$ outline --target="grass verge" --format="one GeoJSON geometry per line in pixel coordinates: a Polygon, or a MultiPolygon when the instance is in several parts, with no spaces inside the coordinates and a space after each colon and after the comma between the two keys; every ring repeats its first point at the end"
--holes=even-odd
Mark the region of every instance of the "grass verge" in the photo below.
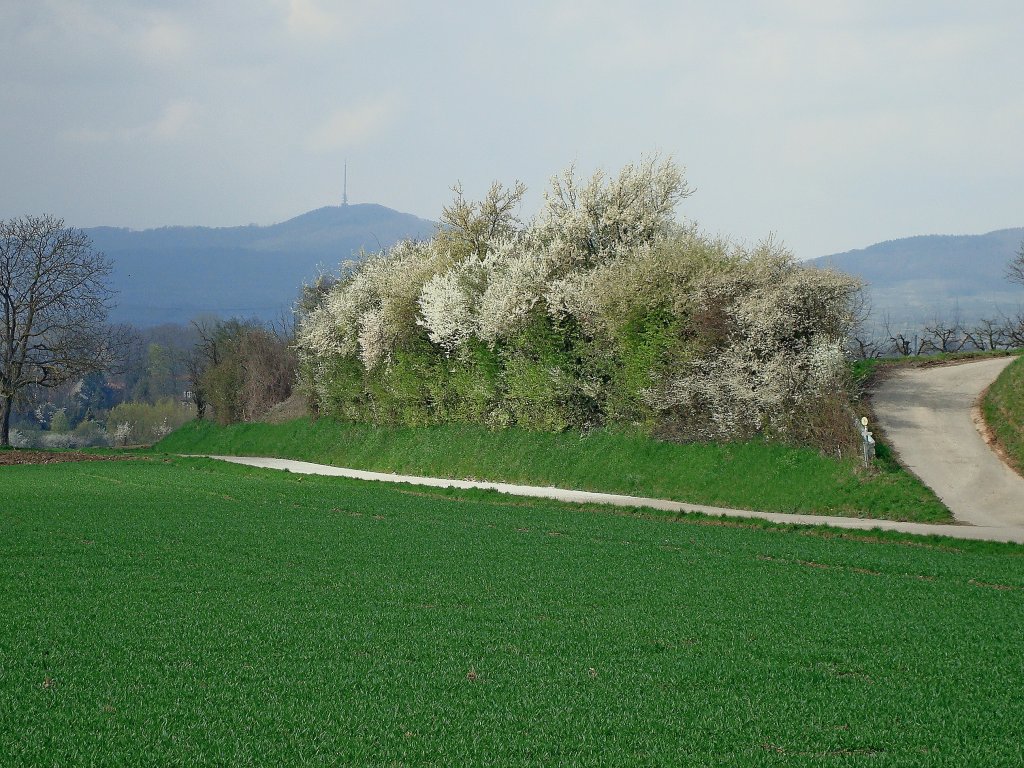
{"type": "Polygon", "coordinates": [[[982,402],[982,409],[986,422],[1012,464],[1020,471],[1024,471],[1024,354],[1019,359],[1007,367],[989,388],[982,402]]]}
{"type": "Polygon", "coordinates": [[[199,459],[3,467],[0,551],[4,620],[0,628],[0,749],[7,765],[73,764],[548,765],[897,765],[1020,765],[1024,759],[1016,700],[1024,681],[1024,547],[908,537],[822,536],[819,529],[788,531],[687,517],[677,523],[482,492],[424,493],[419,489],[256,470],[199,459]]]}
{"type": "Polygon", "coordinates": [[[192,422],[158,443],[154,450],[171,453],[276,456],[384,472],[554,486],[653,497],[751,510],[841,515],[927,522],[951,522],[951,514],[930,490],[894,462],[880,458],[873,473],[864,473],[854,459],[840,461],[819,455],[816,451],[762,443],[704,444],[681,445],[653,440],[645,436],[607,431],[553,434],[512,429],[496,431],[470,425],[421,428],[382,428],[323,419],[314,422],[302,419],[280,424],[245,424],[221,428],[209,422],[192,422]]]}

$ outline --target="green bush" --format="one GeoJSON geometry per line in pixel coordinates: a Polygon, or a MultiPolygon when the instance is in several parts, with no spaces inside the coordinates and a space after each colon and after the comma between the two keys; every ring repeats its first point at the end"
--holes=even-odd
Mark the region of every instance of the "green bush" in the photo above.
{"type": "Polygon", "coordinates": [[[209,403],[213,409],[213,414],[217,422],[223,425],[236,423],[242,420],[243,410],[242,392],[243,376],[242,361],[238,356],[232,355],[206,371],[203,377],[203,386],[209,403]]]}
{"type": "Polygon", "coordinates": [[[49,431],[53,433],[58,433],[63,434],[71,431],[70,423],[66,414],[65,409],[61,408],[56,411],[51,418],[49,426],[49,431]]]}
{"type": "Polygon", "coordinates": [[[449,366],[445,390],[450,396],[444,412],[444,421],[486,424],[503,397],[501,386],[501,362],[496,352],[480,341],[475,339],[469,341],[459,355],[453,356],[448,360],[449,366]]]}
{"type": "Polygon", "coordinates": [[[124,442],[138,444],[148,444],[158,441],[193,418],[195,414],[194,407],[171,398],[162,398],[155,404],[132,402],[122,403],[115,406],[108,412],[106,422],[107,431],[111,438],[124,442]]]}
{"type": "Polygon", "coordinates": [[[214,418],[223,425],[261,418],[276,405],[285,401],[291,396],[298,364],[290,339],[280,329],[266,328],[253,321],[232,319],[200,327],[201,341],[193,352],[190,365],[194,400],[200,406],[199,415],[203,417],[206,405],[212,406],[214,418]]]}
{"type": "Polygon", "coordinates": [[[493,187],[486,201],[472,205],[460,197],[444,212],[445,229],[429,242],[406,242],[366,260],[303,307],[296,338],[305,390],[314,393],[319,412],[355,421],[414,426],[464,422],[547,431],[626,425],[683,441],[766,439],[812,444],[833,456],[858,441],[850,417],[843,346],[859,284],[847,275],[800,266],[787,251],[770,239],[754,248],[739,247],[674,220],[675,205],[690,193],[676,165],[653,161],[623,169],[616,179],[597,174],[585,184],[570,172],[554,180],[541,215],[527,224],[515,218],[514,207],[523,190],[493,187]]]}

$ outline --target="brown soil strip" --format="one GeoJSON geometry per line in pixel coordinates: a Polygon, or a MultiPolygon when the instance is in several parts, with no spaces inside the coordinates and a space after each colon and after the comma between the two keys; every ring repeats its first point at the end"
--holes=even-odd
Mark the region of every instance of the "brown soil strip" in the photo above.
{"type": "Polygon", "coordinates": [[[126,455],[101,455],[76,452],[57,452],[14,449],[0,451],[0,466],[49,464],[71,462],[133,460],[138,457],[126,455]]]}

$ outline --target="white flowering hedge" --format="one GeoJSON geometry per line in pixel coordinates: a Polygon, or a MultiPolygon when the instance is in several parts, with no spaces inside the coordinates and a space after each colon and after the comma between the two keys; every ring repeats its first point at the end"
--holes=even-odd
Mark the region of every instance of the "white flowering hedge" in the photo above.
{"type": "Polygon", "coordinates": [[[301,318],[297,336],[304,384],[321,412],[355,420],[416,425],[460,421],[543,429],[585,428],[610,423],[636,424],[681,439],[731,439],[757,435],[823,444],[840,440],[834,423],[847,423],[843,349],[859,284],[846,275],[803,267],[771,241],[750,250],[704,234],[675,218],[677,205],[689,194],[681,170],[670,161],[647,160],[610,179],[599,173],[583,184],[570,171],[555,178],[540,215],[525,223],[514,216],[524,188],[493,186],[485,201],[468,204],[459,191],[437,236],[429,242],[405,242],[354,265],[301,318]]]}

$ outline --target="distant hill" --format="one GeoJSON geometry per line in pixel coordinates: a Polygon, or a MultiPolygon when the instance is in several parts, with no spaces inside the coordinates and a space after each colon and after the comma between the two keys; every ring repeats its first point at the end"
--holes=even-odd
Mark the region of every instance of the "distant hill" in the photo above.
{"type": "Polygon", "coordinates": [[[105,252],[114,264],[113,287],[119,292],[111,320],[149,326],[167,322],[185,323],[201,314],[249,317],[271,320],[290,310],[302,284],[312,279],[323,269],[332,270],[364,249],[373,253],[406,238],[425,239],[434,235],[436,223],[371,203],[320,208],[275,225],[219,228],[199,227],[168,227],[138,231],[107,227],[85,229],[96,249],[105,252]]]}
{"type": "Polygon", "coordinates": [[[1008,282],[1005,278],[1006,265],[1018,250],[1024,237],[1024,227],[996,231],[981,235],[929,235],[882,242],[863,249],[813,259],[809,263],[824,267],[830,266],[862,278],[868,285],[875,321],[882,322],[887,316],[894,327],[911,328],[936,318],[951,320],[958,312],[962,322],[971,323],[979,319],[1014,313],[1024,305],[1024,287],[1008,282]]]}

